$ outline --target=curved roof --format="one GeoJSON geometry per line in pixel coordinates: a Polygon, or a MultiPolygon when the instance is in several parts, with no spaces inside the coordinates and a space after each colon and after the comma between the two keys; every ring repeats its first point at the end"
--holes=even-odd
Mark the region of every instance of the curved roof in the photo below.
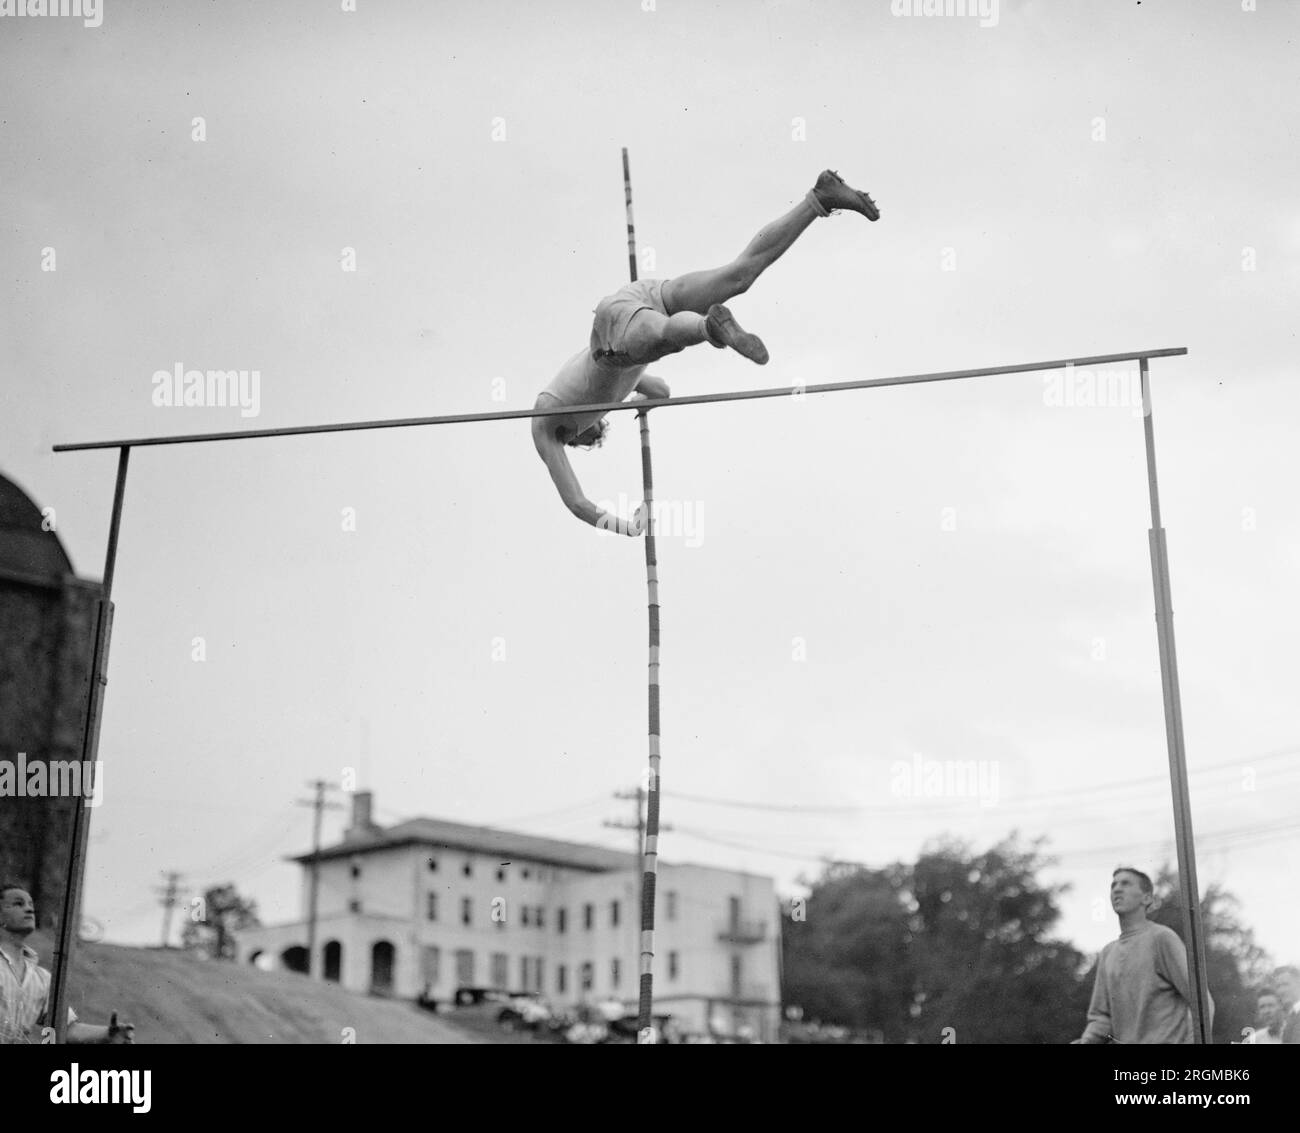
{"type": "Polygon", "coordinates": [[[57,582],[74,570],[56,533],[42,529],[42,512],[19,486],[0,474],[0,573],[11,573],[35,579],[57,582]]]}

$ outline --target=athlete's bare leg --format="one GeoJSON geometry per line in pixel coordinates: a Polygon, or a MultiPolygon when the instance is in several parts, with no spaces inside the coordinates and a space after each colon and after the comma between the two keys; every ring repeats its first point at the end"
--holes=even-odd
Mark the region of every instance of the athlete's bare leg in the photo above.
{"type": "Polygon", "coordinates": [[[663,288],[664,306],[670,313],[691,311],[703,315],[716,303],[723,303],[747,291],[762,273],[792,246],[795,241],[819,215],[811,204],[805,199],[784,215],[761,230],[732,262],[720,267],[683,274],[668,281],[663,288]]]}
{"type": "Polygon", "coordinates": [[[836,209],[852,209],[875,221],[880,213],[868,195],[848,186],[837,175],[827,170],[799,204],[759,231],[735,260],[719,268],[683,274],[664,283],[662,297],[667,317],[648,309],[637,312],[628,326],[629,354],[639,362],[649,362],[706,341],[716,346],[730,346],[757,363],[766,363],[769,354],[759,338],[742,330],[723,304],[748,290],[763,271],[783,255],[814,220],[836,209]]]}
{"type": "Polygon", "coordinates": [[[879,212],[866,194],[850,188],[838,176],[827,171],[820,176],[814,189],[794,208],[761,230],[732,262],[719,268],[689,273],[670,279],[663,287],[664,305],[670,316],[677,312],[688,311],[705,315],[714,304],[724,303],[748,290],[761,274],[786,252],[816,218],[828,215],[834,209],[847,208],[860,212],[873,220],[878,218],[879,212]]]}

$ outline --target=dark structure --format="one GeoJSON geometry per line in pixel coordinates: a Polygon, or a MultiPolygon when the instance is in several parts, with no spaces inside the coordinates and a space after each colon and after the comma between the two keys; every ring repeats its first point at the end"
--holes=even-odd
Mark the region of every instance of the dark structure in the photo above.
{"type": "MultiPolygon", "coordinates": [[[[80,760],[100,583],[77,578],[65,550],[38,506],[13,482],[0,475],[0,762],[13,764],[16,777],[21,752],[28,768],[39,762],[80,760]]],[[[15,797],[0,797],[0,877],[25,882],[36,902],[39,926],[55,924],[67,876],[72,808],[82,800],[65,797],[15,797]]]]}

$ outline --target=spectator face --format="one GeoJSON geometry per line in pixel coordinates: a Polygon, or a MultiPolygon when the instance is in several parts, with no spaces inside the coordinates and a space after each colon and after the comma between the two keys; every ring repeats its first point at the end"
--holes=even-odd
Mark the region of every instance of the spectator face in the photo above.
{"type": "Polygon", "coordinates": [[[1264,993],[1259,996],[1257,1004],[1257,1023],[1262,1030],[1270,1028],[1281,1019],[1282,1013],[1281,1004],[1277,995],[1270,993],[1264,993]]]}
{"type": "Polygon", "coordinates": [[[31,896],[23,889],[11,888],[0,894],[0,930],[24,936],[34,931],[36,926],[34,906],[31,896]]]}
{"type": "Polygon", "coordinates": [[[1149,904],[1151,899],[1143,890],[1139,879],[1134,875],[1126,871],[1121,871],[1113,877],[1110,891],[1113,909],[1117,915],[1131,913],[1149,904]]]}
{"type": "Polygon", "coordinates": [[[1283,971],[1275,974],[1273,982],[1277,988],[1280,1000],[1285,1008],[1289,1010],[1295,1003],[1297,999],[1297,994],[1300,990],[1300,979],[1292,972],[1283,971]]]}

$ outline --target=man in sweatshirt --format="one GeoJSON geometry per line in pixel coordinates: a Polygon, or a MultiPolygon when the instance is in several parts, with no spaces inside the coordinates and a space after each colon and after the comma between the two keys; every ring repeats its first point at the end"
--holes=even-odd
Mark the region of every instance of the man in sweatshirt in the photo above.
{"type": "Polygon", "coordinates": [[[1097,1044],[1112,1041],[1123,1044],[1189,1044],[1193,1042],[1189,979],[1184,945],[1174,931],[1147,919],[1148,910],[1154,901],[1152,880],[1144,872],[1123,866],[1114,872],[1111,887],[1111,902],[1122,929],[1119,938],[1104,947],[1099,958],[1086,1029],[1076,1043],[1097,1044]]]}

